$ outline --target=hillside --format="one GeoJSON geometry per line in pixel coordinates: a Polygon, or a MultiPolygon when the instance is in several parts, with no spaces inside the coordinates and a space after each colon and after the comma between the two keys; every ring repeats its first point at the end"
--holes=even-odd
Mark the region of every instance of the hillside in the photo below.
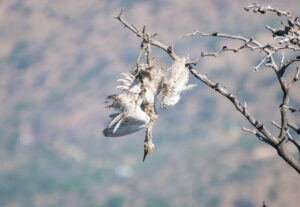
{"type": "MultiPolygon", "coordinates": [[[[141,207],[174,207],[219,206],[249,207],[260,206],[264,199],[270,207],[283,206],[296,207],[300,202],[300,176],[280,158],[274,150],[240,129],[244,126],[250,127],[243,117],[239,115],[228,101],[192,77],[190,82],[198,84],[196,88],[184,94],[182,100],[175,106],[167,110],[158,109],[159,117],[153,133],[156,150],[142,163],[144,131],[120,138],[111,139],[104,137],[101,132],[108,122],[111,111],[105,108],[104,102],[107,95],[117,92],[115,88],[121,72],[127,72],[134,66],[141,41],[112,17],[120,12],[122,1],[96,0],[75,1],[43,0],[5,0],[0,2],[0,101],[0,206],[7,207],[141,207]]],[[[125,0],[124,18],[139,28],[146,24],[147,30],[158,34],[157,39],[174,46],[176,53],[196,58],[202,50],[211,52],[230,44],[211,38],[193,37],[182,39],[177,37],[198,29],[207,32],[219,31],[247,36],[255,34],[255,38],[266,44],[271,34],[263,27],[267,24],[276,27],[280,26],[279,18],[273,15],[260,15],[245,12],[242,8],[253,1],[193,0],[182,1],[178,0],[161,1],[125,0]]],[[[253,68],[264,58],[263,54],[244,51],[234,55],[225,54],[217,58],[206,58],[198,64],[197,70],[207,74],[212,80],[221,82],[242,100],[247,102],[249,110],[273,131],[278,130],[271,125],[270,120],[279,120],[279,107],[280,90],[273,73],[266,68],[254,73],[253,68]]],[[[299,16],[300,0],[277,1],[258,1],[288,10],[299,16]]],[[[170,68],[170,59],[159,50],[153,49],[156,64],[161,64],[170,68]]],[[[300,106],[300,83],[296,84],[291,101],[294,106],[300,106]]],[[[293,116],[293,122],[300,124],[299,113],[293,116]]]]}

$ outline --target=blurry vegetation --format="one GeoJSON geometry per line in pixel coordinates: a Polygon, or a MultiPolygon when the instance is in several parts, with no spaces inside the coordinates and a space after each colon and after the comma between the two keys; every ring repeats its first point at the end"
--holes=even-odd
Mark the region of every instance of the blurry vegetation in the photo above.
{"type": "Polygon", "coordinates": [[[84,85],[88,83],[94,79],[98,79],[96,78],[99,77],[99,73],[108,65],[108,61],[105,59],[101,59],[100,61],[95,64],[95,66],[86,71],[81,75],[79,79],[79,83],[80,85],[84,85]]]}
{"type": "Polygon", "coordinates": [[[218,196],[214,196],[208,199],[210,200],[207,201],[207,205],[205,206],[210,207],[215,207],[222,206],[221,204],[220,206],[221,198],[218,196]]]}
{"type": "Polygon", "coordinates": [[[32,203],[28,202],[34,199],[37,192],[44,194],[60,193],[62,195],[73,192],[73,193],[83,195],[82,192],[87,192],[87,187],[93,183],[101,183],[103,176],[106,170],[97,169],[90,166],[76,164],[71,160],[63,160],[59,155],[49,148],[42,145],[38,145],[33,156],[28,163],[23,164],[11,170],[0,173],[0,206],[4,206],[11,202],[18,202],[22,206],[32,206],[32,203]],[[24,198],[27,201],[24,203],[24,198]],[[30,204],[25,205],[26,202],[30,204]]]}
{"type": "Polygon", "coordinates": [[[20,12],[26,15],[28,15],[32,12],[30,7],[29,7],[24,4],[25,3],[21,1],[17,1],[11,5],[10,10],[13,11],[20,12]]]}
{"type": "Polygon", "coordinates": [[[15,68],[22,70],[24,70],[28,68],[41,59],[41,53],[37,51],[32,51],[32,49],[30,49],[30,45],[29,42],[25,41],[20,41],[16,43],[14,48],[9,57],[8,58],[8,62],[15,68]]]}
{"type": "Polygon", "coordinates": [[[120,196],[113,196],[109,197],[105,204],[100,207],[123,207],[125,199],[123,198],[125,197],[118,195],[120,196]]]}
{"type": "Polygon", "coordinates": [[[232,180],[239,182],[240,181],[244,181],[251,180],[255,179],[255,178],[258,174],[257,170],[262,164],[259,162],[250,162],[252,163],[243,164],[233,173],[229,176],[229,179],[232,180]]]}
{"type": "Polygon", "coordinates": [[[167,207],[171,206],[169,201],[165,198],[159,197],[154,197],[150,199],[149,199],[146,204],[146,207],[167,207]]]}
{"type": "Polygon", "coordinates": [[[234,207],[252,207],[256,206],[251,202],[251,200],[244,198],[238,198],[240,199],[236,199],[234,202],[234,207]]]}
{"type": "Polygon", "coordinates": [[[215,98],[206,97],[202,102],[202,105],[201,110],[199,116],[201,119],[207,121],[205,122],[213,121],[211,120],[215,119],[216,114],[216,110],[217,102],[215,98]]]}

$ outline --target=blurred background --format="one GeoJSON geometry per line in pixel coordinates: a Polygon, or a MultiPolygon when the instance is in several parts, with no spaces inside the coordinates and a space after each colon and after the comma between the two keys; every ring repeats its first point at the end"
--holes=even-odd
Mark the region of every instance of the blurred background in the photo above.
{"type": "MultiPolygon", "coordinates": [[[[101,130],[108,124],[110,111],[104,107],[105,96],[118,92],[115,88],[121,72],[128,72],[134,66],[141,41],[112,17],[121,10],[123,1],[95,0],[76,1],[72,0],[1,0],[0,6],[0,135],[0,207],[141,207],[170,207],[222,206],[247,207],[261,206],[265,199],[267,206],[300,206],[300,176],[281,159],[273,149],[241,130],[241,126],[252,128],[228,101],[200,82],[190,77],[191,82],[199,85],[185,94],[177,105],[167,110],[158,110],[160,114],[153,133],[156,150],[142,163],[144,131],[114,139],[103,137],[101,130]]],[[[253,37],[264,43],[275,43],[264,26],[280,27],[280,18],[273,14],[263,15],[244,12],[243,8],[253,1],[217,0],[125,0],[124,19],[141,29],[145,23],[149,33],[158,33],[157,39],[168,45],[173,45],[177,54],[196,58],[203,51],[213,52],[225,45],[238,46],[237,42],[231,42],[197,36],[179,40],[180,35],[198,30],[209,32],[219,31],[253,37]]],[[[242,102],[246,101],[250,111],[274,133],[279,131],[269,124],[271,120],[280,121],[278,108],[281,97],[280,88],[272,71],[266,68],[254,73],[253,69],[264,57],[264,53],[244,51],[237,54],[224,54],[216,58],[205,58],[196,68],[214,81],[218,81],[235,93],[242,102]]],[[[257,1],[287,10],[298,16],[300,7],[300,0],[257,1]]],[[[160,50],[152,48],[156,64],[170,67],[170,58],[160,50]]],[[[299,82],[292,92],[291,105],[300,107],[299,82]]],[[[299,113],[289,116],[295,123],[300,124],[299,113]]]]}

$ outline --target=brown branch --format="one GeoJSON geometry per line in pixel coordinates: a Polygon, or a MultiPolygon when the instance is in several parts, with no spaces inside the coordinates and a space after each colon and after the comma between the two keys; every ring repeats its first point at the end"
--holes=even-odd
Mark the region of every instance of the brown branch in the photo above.
{"type": "Polygon", "coordinates": [[[287,115],[286,113],[287,109],[291,111],[292,112],[296,112],[297,110],[298,109],[293,109],[289,107],[288,108],[289,100],[289,93],[290,89],[295,82],[298,81],[299,77],[299,68],[297,68],[294,78],[291,80],[289,84],[286,84],[285,80],[283,79],[283,75],[285,72],[286,68],[292,64],[294,61],[295,63],[295,59],[292,59],[282,66],[276,73],[281,86],[282,92],[283,90],[283,95],[282,102],[280,106],[281,120],[281,128],[280,133],[278,138],[281,140],[286,136],[286,132],[288,124],[287,115]]]}
{"type": "Polygon", "coordinates": [[[293,17],[289,11],[281,10],[280,10],[276,8],[272,7],[269,5],[265,7],[257,4],[258,3],[253,3],[253,4],[248,6],[244,8],[246,12],[251,10],[255,13],[260,12],[258,13],[264,14],[268,12],[272,12],[278,15],[279,16],[286,16],[289,20],[291,24],[296,25],[297,25],[298,28],[300,28],[300,22],[298,22],[298,17],[293,17]]]}
{"type": "Polygon", "coordinates": [[[274,8],[269,5],[266,7],[256,4],[258,3],[253,3],[253,4],[246,7],[244,9],[247,11],[251,10],[256,13],[257,12],[264,14],[267,12],[273,12],[277,14],[279,16],[284,16],[288,17],[292,19],[294,19],[290,13],[289,11],[280,10],[276,8],[274,8]]]}
{"type": "Polygon", "coordinates": [[[267,139],[256,131],[257,130],[253,130],[243,127],[242,130],[243,130],[250,133],[254,135],[261,141],[268,143],[270,143],[268,139],[267,139]]]}
{"type": "Polygon", "coordinates": [[[220,86],[219,83],[215,83],[208,79],[208,77],[199,73],[197,73],[195,69],[194,70],[190,64],[189,71],[194,75],[194,77],[198,79],[204,83],[208,86],[216,91],[225,97],[232,102],[232,103],[235,107],[250,123],[252,125],[268,139],[272,145],[274,145],[278,144],[278,142],[276,138],[271,135],[271,134],[263,124],[259,123],[247,109],[247,108],[241,105],[236,96],[235,96],[231,93],[225,88],[220,86]]]}
{"type": "Polygon", "coordinates": [[[293,63],[296,62],[300,62],[300,56],[298,56],[296,57],[291,59],[284,64],[282,66],[279,71],[280,75],[282,76],[287,68],[293,63]]]}
{"type": "Polygon", "coordinates": [[[294,108],[289,107],[289,106],[284,105],[281,107],[283,107],[289,110],[293,113],[296,112],[300,112],[300,109],[294,108]]]}
{"type": "MultiPolygon", "coordinates": [[[[273,136],[264,125],[258,122],[250,113],[246,108],[242,106],[236,97],[232,94],[225,88],[224,87],[220,87],[218,83],[215,83],[208,79],[207,76],[197,73],[195,69],[192,68],[192,65],[189,65],[189,69],[192,74],[198,79],[225,97],[230,100],[235,107],[250,123],[253,126],[261,133],[262,133],[265,138],[266,142],[277,150],[279,156],[280,156],[292,167],[300,174],[300,161],[295,159],[295,158],[288,154],[282,144],[283,139],[278,139],[273,136]]],[[[259,136],[256,132],[254,136],[259,136]]]]}
{"type": "MultiPolygon", "coordinates": [[[[252,38],[249,39],[241,36],[232,35],[221,33],[216,32],[212,33],[204,33],[200,31],[194,31],[194,32],[180,36],[180,38],[190,37],[191,36],[200,35],[204,37],[218,37],[230,39],[237,40],[244,42],[244,46],[249,48],[252,49],[261,49],[265,46],[260,43],[252,38]]],[[[241,49],[245,48],[243,47],[244,48],[239,48],[241,49]]]]}
{"type": "Polygon", "coordinates": [[[291,50],[295,52],[298,51],[300,51],[300,48],[296,48],[291,46],[287,44],[285,46],[279,47],[275,47],[274,49],[275,51],[286,50],[291,50]]]}
{"type": "Polygon", "coordinates": [[[124,26],[134,33],[137,37],[141,38],[145,41],[149,41],[151,45],[153,45],[163,50],[168,53],[173,60],[174,60],[177,58],[176,54],[175,54],[172,46],[167,46],[164,44],[156,40],[152,39],[152,37],[156,36],[156,34],[152,35],[153,36],[149,35],[150,38],[148,38],[146,34],[139,31],[135,26],[131,25],[128,23],[122,18],[123,8],[122,9],[119,15],[114,17],[116,19],[121,22],[124,26]]]}
{"type": "Polygon", "coordinates": [[[227,46],[223,46],[220,50],[214,53],[206,53],[202,51],[200,56],[196,59],[187,63],[188,64],[190,64],[197,65],[197,64],[200,60],[202,58],[209,56],[216,57],[221,54],[225,52],[230,51],[234,53],[236,53],[245,48],[247,48],[246,44],[243,45],[237,48],[228,48],[227,46]]]}
{"type": "Polygon", "coordinates": [[[282,103],[280,108],[281,118],[281,128],[279,136],[278,135],[279,140],[283,140],[286,135],[287,122],[286,111],[287,111],[285,107],[282,106],[288,105],[289,99],[289,95],[288,97],[289,91],[289,89],[283,81],[284,81],[283,78],[280,78],[280,82],[282,86],[283,94],[282,103]]]}
{"type": "MultiPolygon", "coordinates": [[[[300,159],[300,144],[296,141],[295,140],[291,135],[288,130],[287,132],[287,139],[288,137],[287,141],[289,141],[295,145],[298,151],[299,157],[299,161],[300,159]]],[[[274,121],[272,121],[272,124],[278,128],[281,129],[280,125],[278,124],[274,121]]]]}
{"type": "MultiPolygon", "coordinates": [[[[232,35],[221,33],[216,32],[212,33],[204,33],[200,31],[195,31],[191,33],[190,33],[180,36],[180,38],[190,37],[191,36],[200,35],[204,37],[216,37],[235,40],[242,41],[243,43],[240,47],[236,48],[229,48],[225,46],[220,50],[214,53],[207,53],[201,52],[201,56],[196,59],[188,63],[191,64],[196,65],[200,59],[206,56],[211,56],[215,57],[224,52],[230,51],[236,53],[243,49],[257,50],[264,51],[267,55],[268,56],[262,60],[265,60],[270,57],[272,64],[271,66],[275,69],[273,70],[278,70],[278,67],[275,62],[272,56],[272,55],[275,51],[281,49],[279,48],[275,48],[268,44],[264,45],[260,43],[252,38],[246,38],[242,36],[236,35],[232,35]]],[[[290,48],[283,48],[286,49],[292,49],[290,48]]],[[[259,68],[255,68],[256,71],[259,68]]]]}
{"type": "Polygon", "coordinates": [[[300,128],[296,126],[296,124],[289,122],[288,121],[288,126],[292,129],[298,134],[300,135],[300,128]]]}
{"type": "Polygon", "coordinates": [[[299,80],[300,68],[298,67],[297,66],[296,71],[294,77],[291,81],[290,84],[292,85],[299,80]]]}
{"type": "Polygon", "coordinates": [[[280,156],[292,167],[300,174],[300,160],[296,160],[294,157],[289,154],[288,153],[284,147],[284,145],[279,145],[277,149],[277,152],[279,156],[280,156]]]}

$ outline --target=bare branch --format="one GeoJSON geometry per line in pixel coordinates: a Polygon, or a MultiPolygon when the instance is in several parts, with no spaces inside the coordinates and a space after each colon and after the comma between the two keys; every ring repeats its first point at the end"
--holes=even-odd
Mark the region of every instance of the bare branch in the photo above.
{"type": "Polygon", "coordinates": [[[262,59],[260,63],[256,66],[254,68],[255,71],[258,71],[259,67],[268,59],[270,58],[275,51],[272,51],[269,55],[262,59]]]}
{"type": "MultiPolygon", "coordinates": [[[[116,19],[121,22],[124,26],[130,30],[139,37],[143,39],[145,41],[147,41],[147,36],[143,33],[137,30],[136,27],[131,25],[125,21],[122,17],[123,7],[119,15],[114,17],[116,19]]],[[[173,50],[173,47],[171,46],[167,46],[160,42],[151,38],[148,40],[150,43],[150,44],[162,49],[163,50],[168,53],[173,60],[177,59],[176,58],[176,56],[173,50]]]]}
{"type": "Polygon", "coordinates": [[[279,16],[285,16],[289,19],[290,23],[290,24],[295,25],[299,28],[300,28],[300,22],[298,22],[298,17],[293,17],[289,11],[281,10],[280,10],[276,8],[272,7],[269,5],[265,7],[257,4],[258,3],[253,3],[253,4],[248,6],[244,8],[246,12],[251,10],[255,13],[260,12],[258,13],[265,14],[267,12],[272,12],[278,15],[279,16]]]}
{"type": "Polygon", "coordinates": [[[276,47],[275,46],[274,51],[287,50],[291,50],[295,52],[298,51],[300,51],[300,48],[293,47],[287,44],[285,46],[281,47],[276,47]]]}
{"type": "Polygon", "coordinates": [[[288,106],[285,105],[281,106],[289,110],[293,113],[296,112],[300,112],[300,109],[292,108],[288,106]]]}
{"type": "Polygon", "coordinates": [[[246,38],[242,36],[231,35],[222,33],[215,32],[213,33],[204,33],[200,31],[196,31],[191,33],[183,35],[179,38],[191,37],[190,36],[200,35],[204,37],[216,37],[228,39],[237,40],[242,41],[243,43],[240,47],[236,48],[229,48],[225,46],[220,50],[214,53],[207,53],[201,52],[201,56],[196,59],[196,60],[189,62],[191,64],[196,65],[201,58],[208,56],[212,56],[216,57],[220,54],[224,52],[230,51],[236,53],[243,49],[247,48],[251,50],[259,50],[264,51],[267,55],[267,57],[263,59],[261,63],[256,67],[255,68],[256,71],[266,59],[270,58],[271,68],[272,66],[274,70],[278,70],[278,67],[272,55],[276,50],[275,49],[279,50],[282,49],[292,49],[287,47],[283,48],[275,48],[268,44],[264,45],[260,43],[252,38],[246,38]]]}
{"type": "Polygon", "coordinates": [[[288,105],[289,103],[289,91],[293,84],[298,80],[299,72],[299,68],[297,68],[294,78],[291,80],[289,84],[286,84],[285,80],[283,78],[283,74],[284,74],[287,67],[297,60],[300,60],[297,55],[297,57],[292,59],[287,62],[280,68],[278,70],[276,73],[278,78],[279,83],[280,83],[283,94],[282,102],[280,106],[281,120],[281,129],[280,134],[278,138],[281,140],[285,137],[286,133],[286,129],[288,122],[286,112],[287,109],[291,111],[292,112],[296,112],[299,110],[297,109],[290,108],[288,105]]]}
{"type": "Polygon", "coordinates": [[[286,108],[282,106],[287,105],[288,105],[289,99],[288,95],[289,91],[289,90],[286,86],[285,82],[283,82],[283,78],[280,78],[280,83],[282,87],[283,93],[283,98],[282,103],[280,108],[281,118],[281,129],[279,137],[278,136],[279,140],[285,139],[284,138],[286,134],[286,131],[287,123],[286,108]]]}
{"type": "Polygon", "coordinates": [[[279,16],[286,16],[290,18],[292,18],[292,17],[289,11],[280,10],[276,8],[274,8],[269,5],[266,7],[256,4],[258,3],[253,3],[253,4],[246,7],[244,9],[247,11],[251,10],[256,13],[257,12],[262,13],[260,14],[265,14],[267,12],[273,12],[277,14],[279,16]]]}
{"type": "Polygon", "coordinates": [[[284,64],[282,66],[279,71],[280,76],[284,76],[282,75],[284,74],[286,69],[293,63],[296,62],[300,62],[300,56],[298,56],[296,57],[291,59],[284,64]]]}
{"type": "Polygon", "coordinates": [[[299,80],[300,68],[298,67],[297,66],[296,72],[292,81],[291,80],[291,84],[292,84],[298,81],[299,80]]]}
{"type": "Polygon", "coordinates": [[[259,134],[256,130],[252,130],[244,127],[242,129],[245,131],[250,133],[256,136],[259,140],[269,143],[268,139],[267,139],[263,136],[259,134]]]}
{"type": "MultiPolygon", "coordinates": [[[[252,126],[253,126],[266,138],[264,141],[275,148],[280,156],[292,167],[300,174],[300,162],[290,155],[288,153],[283,146],[282,143],[288,131],[285,130],[288,123],[286,117],[286,109],[281,106],[281,115],[282,119],[281,124],[281,131],[279,137],[275,138],[266,128],[263,124],[259,123],[249,112],[246,108],[241,105],[236,97],[230,93],[226,88],[220,87],[218,83],[214,83],[208,79],[206,75],[202,75],[198,73],[192,68],[192,64],[190,64],[189,67],[190,72],[198,79],[210,87],[230,100],[238,111],[250,122],[252,126]]],[[[275,62],[271,55],[271,62],[274,61],[272,66],[278,77],[278,67],[275,62]]],[[[286,85],[283,79],[279,79],[282,86],[286,90],[286,85]]],[[[283,98],[283,103],[287,103],[288,99],[287,93],[283,98]]],[[[257,136],[257,133],[254,135],[257,136]]],[[[299,131],[300,134],[300,128],[299,131]]]]}
{"type": "Polygon", "coordinates": [[[272,145],[274,145],[278,143],[278,142],[271,134],[264,125],[258,122],[250,113],[246,108],[242,106],[236,97],[225,88],[220,86],[218,83],[215,83],[208,79],[207,76],[197,73],[195,69],[194,70],[190,64],[189,71],[198,79],[204,83],[208,86],[216,91],[230,100],[235,107],[252,125],[268,139],[271,141],[272,145]]]}
{"type": "Polygon", "coordinates": [[[251,37],[250,39],[240,36],[226,34],[215,32],[210,34],[208,33],[204,33],[200,31],[195,31],[195,32],[183,35],[179,38],[183,38],[191,36],[200,35],[206,37],[219,37],[229,39],[238,40],[244,42],[244,47],[243,45],[240,49],[246,48],[255,49],[262,49],[264,46],[255,40],[254,41],[251,37]]]}
{"type": "Polygon", "coordinates": [[[298,134],[300,134],[300,128],[295,125],[294,123],[288,122],[288,126],[292,129],[298,134]]]}
{"type": "MultiPolygon", "coordinates": [[[[299,155],[299,160],[300,158],[300,144],[294,140],[294,139],[291,135],[287,129],[287,137],[288,137],[287,141],[289,141],[293,143],[297,148],[299,155]]],[[[272,124],[278,128],[281,129],[280,125],[278,124],[274,121],[272,121],[272,124]]]]}

